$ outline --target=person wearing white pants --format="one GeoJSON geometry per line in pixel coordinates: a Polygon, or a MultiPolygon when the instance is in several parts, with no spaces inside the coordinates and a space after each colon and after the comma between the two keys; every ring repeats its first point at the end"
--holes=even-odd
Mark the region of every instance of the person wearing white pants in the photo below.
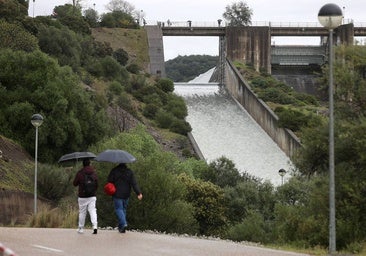
{"type": "Polygon", "coordinates": [[[94,231],[97,230],[97,219],[96,202],[96,198],[95,196],[93,197],[82,198],[80,197],[78,198],[79,212],[79,216],[78,227],[79,227],[78,231],[79,233],[83,233],[83,229],[85,225],[85,221],[87,213],[88,211],[92,225],[94,231]]]}
{"type": "Polygon", "coordinates": [[[79,217],[78,224],[78,233],[82,234],[84,231],[85,222],[87,211],[89,214],[93,229],[93,234],[97,234],[97,227],[98,229],[97,220],[96,197],[96,193],[98,186],[98,178],[96,172],[94,168],[90,166],[90,159],[83,159],[83,168],[77,173],[73,182],[73,185],[79,187],[78,192],[79,217]]]}

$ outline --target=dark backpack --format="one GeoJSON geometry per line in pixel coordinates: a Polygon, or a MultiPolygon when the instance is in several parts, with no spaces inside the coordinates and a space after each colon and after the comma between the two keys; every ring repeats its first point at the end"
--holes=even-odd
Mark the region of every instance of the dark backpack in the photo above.
{"type": "Polygon", "coordinates": [[[94,175],[90,174],[84,173],[84,187],[83,185],[84,191],[84,196],[88,197],[95,196],[96,188],[96,181],[93,176],[94,175]]]}

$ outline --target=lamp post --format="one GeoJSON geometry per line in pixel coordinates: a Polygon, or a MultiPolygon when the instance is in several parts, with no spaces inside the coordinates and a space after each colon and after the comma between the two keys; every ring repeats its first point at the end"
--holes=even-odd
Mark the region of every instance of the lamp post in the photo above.
{"type": "Polygon", "coordinates": [[[281,177],[281,184],[283,185],[284,180],[284,176],[286,173],[286,171],[285,170],[281,168],[278,172],[281,177]]]}
{"type": "Polygon", "coordinates": [[[329,252],[332,256],[336,251],[336,234],[335,211],[335,194],[334,161],[334,114],[333,91],[333,55],[334,57],[333,48],[333,30],[339,26],[342,22],[343,16],[342,11],[340,7],[334,4],[325,4],[319,11],[318,15],[318,19],[321,25],[329,30],[329,97],[329,252]]]}
{"type": "Polygon", "coordinates": [[[43,119],[42,115],[38,114],[34,114],[33,116],[32,114],[31,121],[32,125],[36,128],[35,147],[35,164],[34,183],[34,213],[36,216],[37,212],[37,166],[38,148],[38,127],[43,123],[43,119]]]}

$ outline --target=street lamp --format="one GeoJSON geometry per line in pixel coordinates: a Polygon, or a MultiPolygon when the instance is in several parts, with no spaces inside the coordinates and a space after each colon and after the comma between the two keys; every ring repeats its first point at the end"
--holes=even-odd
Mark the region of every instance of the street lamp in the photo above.
{"type": "Polygon", "coordinates": [[[333,48],[333,29],[337,28],[342,22],[343,16],[341,8],[339,6],[330,3],[323,6],[319,11],[318,15],[318,19],[321,25],[329,30],[329,97],[329,252],[332,256],[336,251],[336,234],[335,211],[335,189],[334,166],[334,114],[333,91],[333,55],[334,57],[333,48]]]}
{"type": "Polygon", "coordinates": [[[281,177],[282,184],[283,186],[284,176],[286,173],[286,171],[285,170],[281,168],[278,172],[281,177]]]}
{"type": "Polygon", "coordinates": [[[35,165],[34,184],[34,213],[36,216],[37,212],[37,167],[38,141],[38,127],[43,123],[43,119],[42,115],[38,114],[34,114],[33,116],[32,114],[31,121],[32,125],[36,128],[35,147],[35,165]]]}

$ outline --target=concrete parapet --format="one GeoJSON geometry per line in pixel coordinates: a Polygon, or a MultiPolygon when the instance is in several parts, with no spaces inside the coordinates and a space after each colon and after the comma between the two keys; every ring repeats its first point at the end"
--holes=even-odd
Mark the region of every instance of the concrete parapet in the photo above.
{"type": "Polygon", "coordinates": [[[188,133],[187,135],[196,154],[199,158],[200,160],[204,160],[206,161],[204,156],[199,147],[196,141],[191,133],[188,133]]]}
{"type": "Polygon", "coordinates": [[[278,118],[276,114],[260,99],[254,93],[238,71],[228,59],[227,62],[225,82],[226,87],[233,98],[237,100],[246,110],[252,117],[273,140],[290,159],[301,146],[300,141],[294,133],[290,130],[278,127],[278,118]]]}

